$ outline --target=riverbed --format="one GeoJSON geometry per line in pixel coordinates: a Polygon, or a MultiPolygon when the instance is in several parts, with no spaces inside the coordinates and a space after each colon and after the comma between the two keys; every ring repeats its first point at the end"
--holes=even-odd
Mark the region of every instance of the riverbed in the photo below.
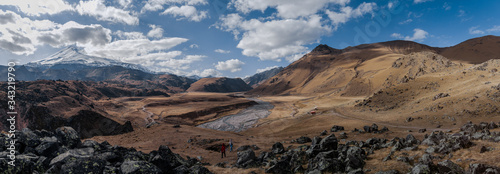
{"type": "Polygon", "coordinates": [[[259,104],[254,105],[243,110],[236,114],[223,117],[216,120],[199,125],[197,126],[199,127],[213,129],[217,130],[226,131],[240,132],[245,130],[254,126],[255,122],[256,124],[259,119],[266,118],[271,112],[269,111],[275,107],[271,103],[267,102],[257,99],[251,98],[247,98],[256,102],[259,104]]]}

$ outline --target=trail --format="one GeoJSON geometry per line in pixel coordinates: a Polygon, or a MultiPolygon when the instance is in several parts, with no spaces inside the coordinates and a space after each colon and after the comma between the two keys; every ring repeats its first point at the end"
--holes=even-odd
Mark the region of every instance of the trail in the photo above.
{"type": "Polygon", "coordinates": [[[142,107],[142,111],[148,114],[149,115],[145,118],[146,124],[147,125],[151,123],[153,123],[156,121],[151,117],[155,114],[154,113],[147,111],[145,106],[147,106],[145,105],[143,106],[142,107]]]}
{"type": "Polygon", "coordinates": [[[362,119],[350,116],[346,116],[333,111],[332,111],[328,114],[346,119],[357,120],[369,123],[375,123],[375,124],[384,126],[388,127],[406,129],[430,129],[427,131],[446,131],[450,129],[434,128],[421,127],[407,126],[398,125],[387,123],[370,120],[364,119],[362,119]]]}
{"type": "Polygon", "coordinates": [[[216,120],[199,125],[198,127],[213,129],[217,130],[226,131],[240,132],[249,128],[253,127],[256,122],[260,119],[267,117],[271,112],[269,111],[275,107],[268,102],[264,102],[264,101],[252,98],[248,98],[254,101],[258,103],[258,104],[245,109],[236,114],[223,117],[216,120]]]}

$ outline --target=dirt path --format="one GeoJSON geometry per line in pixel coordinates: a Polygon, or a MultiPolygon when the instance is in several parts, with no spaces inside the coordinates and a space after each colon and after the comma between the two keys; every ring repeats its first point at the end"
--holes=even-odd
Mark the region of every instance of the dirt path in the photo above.
{"type": "Polygon", "coordinates": [[[152,116],[154,115],[154,113],[147,111],[146,107],[144,106],[146,106],[145,104],[142,108],[142,111],[148,114],[149,115],[145,118],[146,124],[147,125],[155,122],[155,121],[152,116]]]}
{"type": "Polygon", "coordinates": [[[253,127],[254,125],[259,119],[267,117],[271,112],[269,111],[275,107],[271,103],[256,99],[252,98],[248,98],[254,101],[258,103],[258,104],[250,107],[239,112],[238,114],[226,116],[211,122],[209,122],[199,125],[198,127],[213,129],[217,130],[226,131],[240,132],[249,128],[253,127]]]}
{"type": "Polygon", "coordinates": [[[338,113],[334,111],[332,111],[327,114],[329,114],[346,119],[351,119],[360,121],[368,123],[375,123],[375,124],[389,127],[405,129],[418,129],[416,130],[423,129],[429,129],[429,131],[446,131],[451,129],[434,128],[430,129],[432,128],[421,127],[407,126],[397,125],[388,123],[380,122],[373,120],[362,119],[350,116],[346,116],[338,113]]]}

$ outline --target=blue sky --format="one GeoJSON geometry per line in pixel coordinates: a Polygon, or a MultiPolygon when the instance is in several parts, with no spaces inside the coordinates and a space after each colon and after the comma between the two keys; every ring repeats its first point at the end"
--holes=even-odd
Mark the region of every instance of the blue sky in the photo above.
{"type": "Polygon", "coordinates": [[[274,66],[286,66],[296,60],[319,44],[327,44],[332,47],[337,48],[398,39],[414,41],[436,47],[448,47],[474,37],[500,34],[500,1],[452,1],[430,0],[385,1],[331,0],[152,0],[145,1],[124,0],[29,0],[25,1],[0,1],[0,64],[5,65],[13,58],[23,64],[32,61],[42,59],[67,46],[75,44],[84,49],[87,54],[120,60],[143,65],[153,70],[183,75],[244,77],[274,66]]]}

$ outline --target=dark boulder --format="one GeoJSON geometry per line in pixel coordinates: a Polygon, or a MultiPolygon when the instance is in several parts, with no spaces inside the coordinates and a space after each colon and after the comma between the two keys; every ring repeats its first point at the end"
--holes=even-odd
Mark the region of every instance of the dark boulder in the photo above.
{"type": "Polygon", "coordinates": [[[469,168],[468,173],[473,174],[495,174],[500,173],[500,168],[492,166],[486,164],[482,164],[472,163],[470,165],[469,163],[469,168]]]}
{"type": "Polygon", "coordinates": [[[410,174],[430,174],[431,172],[430,167],[428,165],[422,164],[418,164],[414,166],[411,171],[410,174]]]}
{"type": "Polygon", "coordinates": [[[312,139],[308,137],[303,136],[296,139],[296,141],[297,143],[302,144],[310,142],[312,142],[312,139]]]}
{"type": "Polygon", "coordinates": [[[73,173],[102,173],[104,170],[106,163],[105,161],[93,158],[77,158],[73,159],[71,158],[67,161],[66,161],[64,165],[62,165],[60,173],[70,174],[73,173]]]}
{"type": "Polygon", "coordinates": [[[250,149],[247,149],[249,150],[238,152],[237,153],[237,157],[236,166],[242,168],[252,167],[255,164],[253,163],[257,163],[254,151],[250,149]]]}
{"type": "Polygon", "coordinates": [[[78,132],[71,127],[60,127],[55,130],[55,136],[59,139],[62,144],[62,145],[66,146],[70,148],[74,148],[76,147],[81,143],[79,134],[78,133],[78,132]]]}
{"type": "Polygon", "coordinates": [[[269,168],[265,171],[266,173],[281,174],[287,174],[292,173],[291,168],[291,167],[287,161],[278,161],[278,162],[269,168]]]}
{"type": "Polygon", "coordinates": [[[464,169],[462,168],[458,165],[449,160],[444,160],[446,161],[442,161],[437,164],[437,168],[440,174],[441,173],[446,173],[461,174],[465,173],[464,169]]]}
{"type": "Polygon", "coordinates": [[[330,134],[330,135],[321,140],[319,143],[321,151],[337,150],[338,142],[338,141],[334,134],[330,134]]]}
{"type": "Polygon", "coordinates": [[[159,174],[163,172],[156,166],[151,163],[144,161],[126,161],[120,166],[121,172],[123,174],[146,174],[144,173],[151,174],[159,174]]]}
{"type": "Polygon", "coordinates": [[[271,153],[277,154],[281,154],[285,152],[284,146],[279,142],[275,143],[272,147],[271,151],[273,152],[271,153]]]}
{"type": "Polygon", "coordinates": [[[342,126],[335,125],[331,128],[331,132],[336,132],[344,130],[344,127],[342,126]]]}
{"type": "Polygon", "coordinates": [[[149,156],[150,156],[150,162],[155,165],[158,166],[161,171],[166,172],[172,170],[177,167],[181,165],[187,165],[187,162],[177,154],[173,153],[168,146],[162,145],[157,152],[151,152],[149,156]]]}
{"type": "Polygon", "coordinates": [[[346,164],[346,171],[349,171],[360,168],[363,168],[365,164],[364,160],[366,159],[366,154],[364,150],[360,148],[355,146],[352,146],[348,148],[347,153],[347,157],[345,162],[346,164]]]}

